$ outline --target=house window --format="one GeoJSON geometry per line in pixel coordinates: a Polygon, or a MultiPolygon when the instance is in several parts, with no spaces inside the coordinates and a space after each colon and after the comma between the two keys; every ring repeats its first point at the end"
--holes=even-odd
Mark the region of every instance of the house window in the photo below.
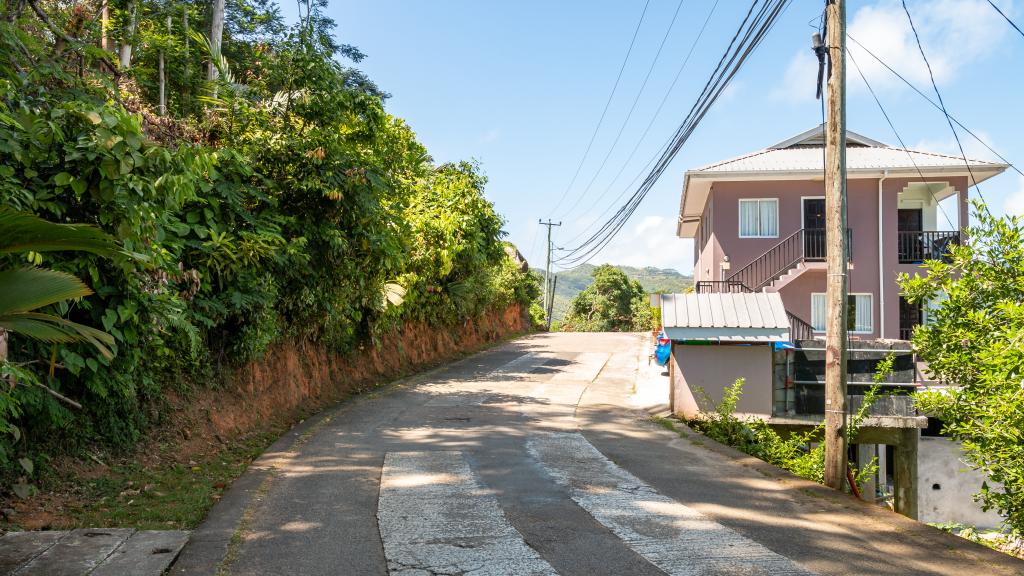
{"type": "MultiPolygon", "coordinates": [[[[850,333],[873,333],[873,294],[848,294],[848,315],[847,328],[850,333]]],[[[812,293],[811,298],[811,323],[814,330],[820,332],[825,332],[826,316],[826,295],[822,293],[812,293]]]]}
{"type": "Polygon", "coordinates": [[[778,199],[773,198],[769,199],[739,199],[739,238],[773,238],[778,237],[778,199]]]}

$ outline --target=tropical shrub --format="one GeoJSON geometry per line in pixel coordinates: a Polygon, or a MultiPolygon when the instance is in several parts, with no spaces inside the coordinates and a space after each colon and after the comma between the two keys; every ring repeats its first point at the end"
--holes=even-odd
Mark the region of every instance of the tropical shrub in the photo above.
{"type": "MultiPolygon", "coordinates": [[[[17,457],[99,443],[110,448],[127,447],[160,418],[167,391],[216,384],[225,371],[261,356],[275,343],[291,340],[315,341],[345,354],[407,321],[446,326],[517,303],[525,309],[535,300],[539,285],[507,253],[502,220],[484,194],[486,180],[476,163],[435,164],[406,123],[386,112],[383,93],[363,74],[340,62],[362,58],[357,49],[336,43],[317,3],[299,26],[285,28],[274,6],[260,2],[229,3],[224,44],[217,50],[194,30],[209,30],[202,6],[186,2],[139,2],[135,29],[124,25],[130,15],[123,4],[112,4],[111,42],[134,45],[131,67],[121,67],[97,47],[101,30],[88,13],[59,4],[39,3],[51,13],[47,24],[19,2],[0,7],[0,204],[60,224],[88,224],[110,235],[121,249],[111,257],[71,251],[0,253],[0,270],[40,266],[81,279],[95,293],[72,302],[53,302],[47,311],[111,334],[110,358],[87,343],[42,343],[13,335],[4,381],[33,379],[83,406],[73,410],[37,386],[12,386],[0,404],[0,431],[16,425],[22,441],[0,436],[0,452],[17,457]],[[166,114],[159,114],[156,64],[161,53],[170,72],[162,77],[168,97],[166,114]],[[75,26],[66,39],[49,26],[75,26]],[[210,61],[218,68],[218,80],[205,79],[210,61]],[[167,10],[175,16],[171,32],[164,32],[167,10]]],[[[15,466],[0,462],[0,473],[16,473],[15,466]]]]}
{"type": "Polygon", "coordinates": [[[650,330],[652,326],[652,315],[645,291],[638,281],[629,279],[625,273],[611,265],[601,265],[593,270],[592,274],[594,281],[576,296],[570,304],[568,312],[561,325],[561,329],[567,331],[641,331],[650,330]]]}
{"type": "Polygon", "coordinates": [[[992,217],[981,204],[975,204],[976,226],[970,227],[967,244],[951,247],[947,260],[925,262],[926,276],[902,276],[899,283],[908,300],[928,306],[928,322],[914,331],[913,344],[932,376],[948,386],[919,393],[914,398],[919,409],[942,420],[944,433],[962,444],[970,463],[989,477],[976,497],[985,509],[997,509],[1013,531],[1024,534],[1024,394],[1021,389],[1024,370],[1024,219],[1018,216],[992,217]]]}

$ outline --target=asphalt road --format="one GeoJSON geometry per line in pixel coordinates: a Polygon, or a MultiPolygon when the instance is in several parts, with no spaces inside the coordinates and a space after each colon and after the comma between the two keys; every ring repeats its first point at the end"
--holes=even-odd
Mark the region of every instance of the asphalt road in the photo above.
{"type": "Polygon", "coordinates": [[[1024,563],[800,479],[690,432],[683,437],[652,424],[648,414],[664,407],[668,379],[647,366],[647,339],[635,334],[549,334],[521,339],[362,397],[307,421],[281,439],[235,484],[185,546],[171,574],[290,575],[615,575],[1024,574],[1024,563]]]}

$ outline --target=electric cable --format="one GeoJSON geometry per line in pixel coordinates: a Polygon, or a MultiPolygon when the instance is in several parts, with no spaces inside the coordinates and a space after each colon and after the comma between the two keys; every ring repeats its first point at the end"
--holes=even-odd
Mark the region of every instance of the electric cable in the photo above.
{"type": "Polygon", "coordinates": [[[603,170],[621,138],[624,131],[629,122],[644,91],[677,19],[679,13],[685,0],[680,0],[678,4],[668,27],[659,45],[655,55],[636,95],[633,100],[628,112],[620,126],[612,143],[593,176],[572,205],[559,218],[565,219],[580,203],[589,191],[603,170]]]}
{"type": "Polygon", "coordinates": [[[587,158],[603,122],[621,79],[624,70],[634,47],[636,39],[651,0],[647,0],[645,4],[640,18],[635,29],[625,57],[621,65],[614,83],[598,122],[582,157],[569,184],[563,192],[560,198],[552,210],[552,212],[557,210],[574,184],[587,158]]]}
{"type": "MultiPolygon", "coordinates": [[[[941,112],[942,108],[933,100],[869,49],[862,44],[848,33],[847,37],[851,40],[875,60],[935,108],[941,112]]],[[[963,130],[1021,176],[1024,176],[1024,172],[994,149],[989,144],[968,128],[955,117],[950,114],[948,118],[955,123],[963,130]]]]}
{"type": "Polygon", "coordinates": [[[902,6],[910,24],[913,33],[920,53],[926,65],[933,88],[935,92],[944,115],[956,141],[958,147],[960,151],[969,175],[987,213],[991,214],[986,201],[983,195],[977,180],[974,176],[969,160],[967,158],[958,134],[950,118],[941,94],[935,81],[932,69],[925,53],[915,25],[906,4],[906,0],[901,0],[902,6]]]}
{"type": "MultiPolygon", "coordinates": [[[[674,78],[640,137],[616,174],[605,189],[591,205],[597,206],[612,189],[635,155],[646,138],[678,82],[705,30],[720,1],[716,0],[713,5],[676,73],[674,78]]],[[[637,175],[609,205],[595,218],[595,223],[605,216],[648,168],[655,161],[656,157],[652,157],[644,166],[637,175]]],[[[574,242],[589,231],[592,225],[588,225],[568,242],[574,242]]]]}

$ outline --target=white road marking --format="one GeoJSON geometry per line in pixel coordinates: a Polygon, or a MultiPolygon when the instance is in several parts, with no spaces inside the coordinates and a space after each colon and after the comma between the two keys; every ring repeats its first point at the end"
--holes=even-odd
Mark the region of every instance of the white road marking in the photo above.
{"type": "Polygon", "coordinates": [[[712,520],[695,510],[668,498],[609,460],[578,433],[553,433],[531,438],[528,442],[528,449],[557,482],[569,488],[571,498],[640,555],[672,576],[741,575],[804,576],[814,574],[782,556],[712,520]]]}
{"type": "Polygon", "coordinates": [[[390,574],[405,576],[451,574],[480,576],[519,575],[556,575],[551,566],[529,547],[504,516],[496,498],[481,485],[459,451],[428,451],[424,452],[390,452],[386,454],[382,473],[378,510],[379,525],[390,574]]]}

